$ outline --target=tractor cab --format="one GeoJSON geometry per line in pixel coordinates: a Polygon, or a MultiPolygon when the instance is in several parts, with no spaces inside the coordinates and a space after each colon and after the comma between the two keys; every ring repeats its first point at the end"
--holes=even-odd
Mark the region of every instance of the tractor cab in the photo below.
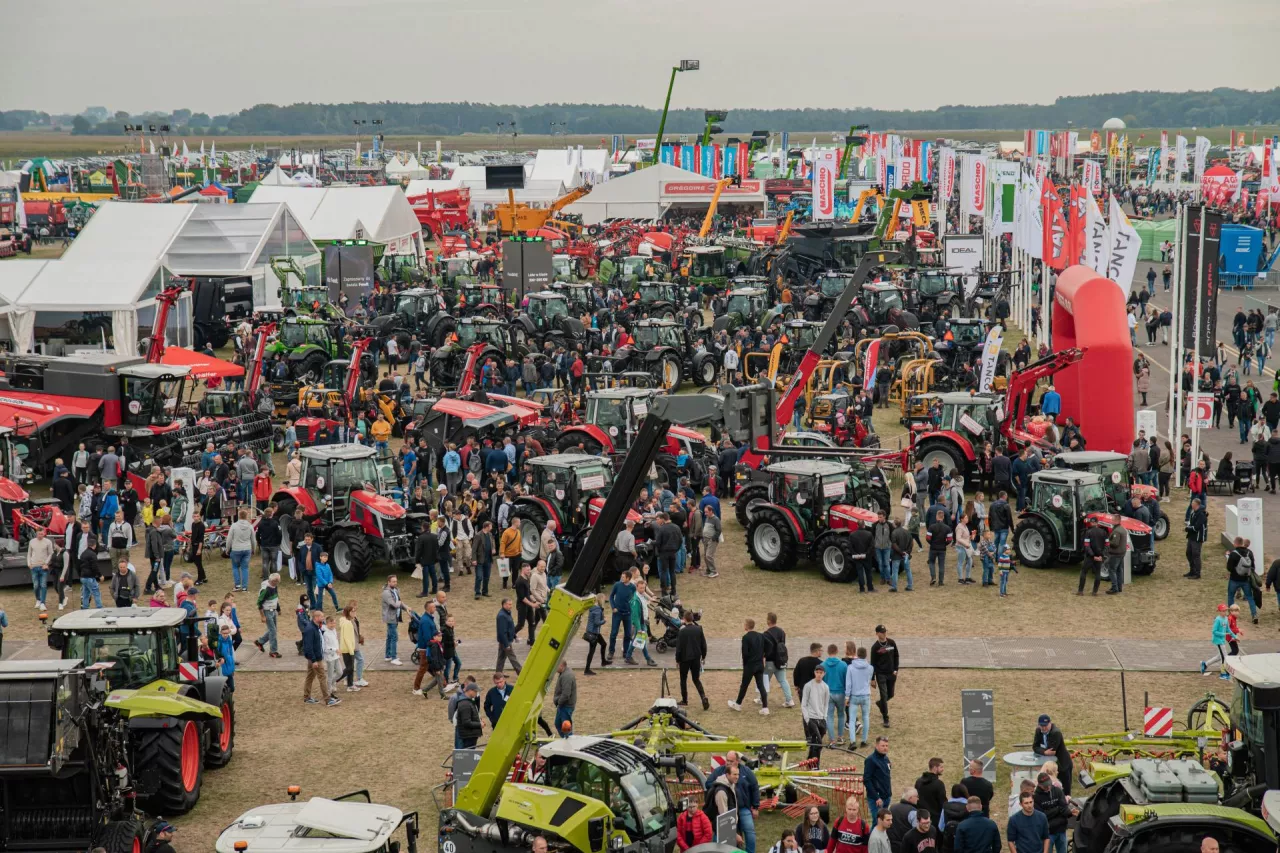
{"type": "Polygon", "coordinates": [[[595,392],[587,395],[584,418],[584,423],[596,426],[608,435],[616,452],[623,452],[629,448],[632,436],[638,431],[640,422],[647,413],[648,403],[656,393],[654,389],[631,387],[625,387],[595,392]]]}
{"type": "MultiPolygon", "coordinates": [[[[527,460],[525,469],[532,474],[533,482],[528,494],[540,504],[554,508],[557,524],[557,533],[562,542],[571,543],[586,533],[612,487],[613,477],[612,466],[606,458],[572,452],[565,452],[527,460]]],[[[528,562],[536,560],[540,549],[540,538],[547,515],[541,507],[519,506],[514,517],[520,528],[523,557],[528,562]]]]}
{"type": "Polygon", "coordinates": [[[850,479],[851,469],[846,465],[833,461],[802,459],[784,461],[768,466],[770,499],[775,503],[791,510],[800,518],[805,530],[814,531],[829,527],[828,510],[835,504],[848,503],[854,490],[850,479]]]}
{"type": "Polygon", "coordinates": [[[563,318],[571,316],[567,299],[563,294],[549,291],[543,291],[527,295],[528,305],[527,313],[536,331],[541,334],[559,330],[559,321],[563,318]]]}
{"type": "Polygon", "coordinates": [[[199,418],[229,418],[250,415],[253,411],[247,392],[240,391],[211,390],[206,392],[197,405],[197,414],[199,418]]]}
{"type": "Polygon", "coordinates": [[[898,286],[882,282],[874,282],[863,285],[860,298],[862,303],[869,311],[875,324],[882,324],[892,311],[902,311],[905,307],[905,303],[902,289],[898,286]]]}
{"type": "Polygon", "coordinates": [[[956,349],[971,351],[985,344],[989,326],[987,322],[979,318],[951,318],[947,322],[953,338],[953,344],[956,349]]]}
{"type": "Polygon", "coordinates": [[[801,353],[808,350],[816,340],[823,324],[796,319],[788,321],[783,325],[780,340],[787,349],[801,353]]]}
{"type": "Polygon", "coordinates": [[[578,280],[576,266],[573,256],[557,254],[552,256],[552,267],[553,279],[558,282],[574,282],[578,280]]]}
{"type": "Polygon", "coordinates": [[[401,318],[402,322],[411,324],[422,318],[429,318],[445,308],[440,291],[434,288],[413,288],[401,292],[397,295],[393,313],[401,318]]]}
{"type": "Polygon", "coordinates": [[[639,351],[646,352],[661,347],[670,347],[681,349],[685,346],[685,328],[681,325],[668,320],[659,320],[651,319],[638,322],[633,328],[634,348],[639,351]]]}
{"type": "Polygon", "coordinates": [[[477,275],[474,258],[457,256],[445,259],[441,265],[441,274],[444,287],[457,289],[468,283],[475,283],[477,275]]]}
{"type": "Polygon", "coordinates": [[[312,497],[316,505],[333,511],[339,516],[345,516],[353,491],[383,492],[383,485],[373,448],[354,444],[340,444],[309,448],[301,450],[301,485],[312,497]]]}
{"type": "Polygon", "coordinates": [[[990,394],[971,394],[967,392],[948,392],[935,396],[941,405],[941,419],[938,428],[945,431],[954,431],[968,437],[971,442],[982,441],[997,431],[1004,417],[1002,395],[990,394]]]}
{"type": "Polygon", "coordinates": [[[853,275],[834,272],[829,272],[818,278],[818,289],[823,302],[829,306],[835,302],[847,289],[853,275]]]}
{"type": "Polygon", "coordinates": [[[768,303],[767,291],[761,287],[736,287],[730,291],[724,313],[715,318],[712,325],[715,331],[733,331],[742,326],[754,327],[761,324],[766,313],[771,307],[768,303]]]}
{"type": "Polygon", "coordinates": [[[505,351],[507,347],[507,334],[508,324],[499,320],[483,317],[469,317],[460,320],[455,331],[458,345],[465,350],[478,343],[487,343],[505,351]]]}
{"type": "Polygon", "coordinates": [[[505,301],[503,289],[493,284],[483,284],[473,280],[468,280],[460,283],[457,291],[457,306],[464,312],[491,312],[496,311],[497,307],[504,305],[505,301]]]}
{"type": "Polygon", "coordinates": [[[330,303],[330,294],[327,286],[312,286],[304,285],[300,287],[290,287],[282,290],[282,301],[284,309],[291,309],[300,313],[310,313],[319,312],[322,308],[330,303]]]}
{"type": "Polygon", "coordinates": [[[1082,547],[1081,537],[1083,533],[1080,522],[1091,513],[1110,514],[1110,508],[1100,479],[1097,475],[1072,471],[1051,470],[1033,475],[1028,510],[1046,519],[1053,529],[1058,551],[1076,551],[1082,547]]]}
{"type": "Polygon", "coordinates": [[[871,247],[871,236],[849,236],[837,237],[832,240],[832,259],[837,269],[855,269],[861,262],[862,258],[871,247]]]}
{"type": "Polygon", "coordinates": [[[1230,719],[1238,739],[1227,745],[1227,759],[1232,790],[1255,785],[1265,785],[1269,789],[1280,788],[1280,653],[1232,656],[1227,658],[1226,668],[1232,679],[1233,693],[1230,705],[1230,719]]]}
{"type": "Polygon", "coordinates": [[[1058,453],[1053,459],[1055,467],[1097,474],[1114,509],[1122,508],[1130,499],[1128,457],[1124,454],[1107,451],[1082,451],[1058,453]]]}
{"type": "Polygon", "coordinates": [[[723,288],[727,280],[725,269],[725,246],[696,246],[686,250],[682,259],[681,272],[688,280],[689,284],[699,287],[709,285],[717,289],[723,288]]]}
{"type": "Polygon", "coordinates": [[[566,300],[569,311],[576,316],[595,313],[595,304],[592,285],[585,283],[557,281],[553,286],[556,292],[563,294],[566,300]]]}
{"type": "Polygon", "coordinates": [[[87,666],[107,664],[106,677],[113,690],[141,688],[157,680],[176,676],[184,650],[179,646],[178,633],[186,620],[186,611],[181,608],[108,608],[74,611],[59,617],[49,628],[48,643],[64,660],[79,659],[87,666]]]}
{"type": "Polygon", "coordinates": [[[913,283],[918,296],[922,300],[935,300],[943,294],[954,290],[951,277],[941,272],[920,271],[913,283]]]}
{"type": "Polygon", "coordinates": [[[117,373],[121,379],[121,428],[112,428],[109,432],[126,435],[152,432],[154,427],[168,427],[172,425],[177,414],[189,368],[145,363],[118,368],[117,373]]]}
{"type": "Polygon", "coordinates": [[[651,257],[635,255],[622,258],[617,267],[617,284],[622,287],[649,277],[646,269],[653,263],[651,257]]]}
{"type": "Polygon", "coordinates": [[[289,788],[290,801],[256,807],[244,813],[223,830],[215,842],[215,853],[241,853],[268,849],[286,853],[418,853],[419,819],[417,811],[407,813],[391,806],[372,803],[368,791],[363,790],[330,799],[321,797],[297,800],[298,788],[289,788]]]}

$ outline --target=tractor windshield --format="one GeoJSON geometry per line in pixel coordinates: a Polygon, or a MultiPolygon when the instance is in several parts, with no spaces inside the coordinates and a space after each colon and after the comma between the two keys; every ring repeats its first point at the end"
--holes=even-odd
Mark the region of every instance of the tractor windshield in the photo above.
{"type": "Polygon", "coordinates": [[[903,301],[901,293],[895,288],[891,288],[874,292],[874,303],[878,312],[886,312],[895,309],[903,309],[903,301]]]}
{"type": "Polygon", "coordinates": [[[234,416],[244,414],[243,398],[236,393],[208,391],[199,403],[199,411],[202,416],[219,417],[234,416]]]}
{"type": "Polygon", "coordinates": [[[530,300],[529,312],[533,317],[543,317],[549,319],[568,316],[569,312],[566,299],[561,298],[542,298],[530,300]]]}
{"type": "Polygon", "coordinates": [[[637,348],[644,350],[652,349],[659,346],[678,347],[682,345],[679,328],[675,326],[659,325],[640,325],[635,328],[636,344],[637,348]]]}
{"type": "Polygon", "coordinates": [[[612,428],[616,428],[618,434],[625,433],[627,427],[626,416],[626,398],[596,397],[588,397],[585,421],[603,429],[615,438],[612,428]]]}
{"type": "Polygon", "coordinates": [[[932,274],[922,274],[917,279],[916,286],[918,293],[922,296],[927,297],[931,297],[939,295],[947,290],[947,280],[945,276],[932,274]]]}
{"type": "Polygon", "coordinates": [[[851,269],[857,267],[868,246],[867,241],[856,241],[836,240],[834,247],[834,255],[837,266],[842,269],[851,269]]]}
{"type": "Polygon", "coordinates": [[[478,342],[486,342],[499,346],[503,346],[504,326],[498,323],[464,323],[459,324],[456,330],[458,344],[465,349],[478,342]]]}
{"type": "Polygon", "coordinates": [[[364,488],[364,484],[369,483],[377,492],[379,484],[379,476],[375,458],[372,455],[361,459],[334,459],[329,466],[319,465],[308,467],[308,479],[315,482],[307,484],[322,489],[328,489],[335,493],[341,493],[364,488]],[[331,481],[321,485],[316,477],[326,476],[326,471],[331,481]]]}
{"type": "Polygon", "coordinates": [[[573,264],[571,258],[564,256],[553,256],[552,261],[554,279],[565,281],[570,281],[573,277],[573,264]]]}
{"type": "Polygon", "coordinates": [[[575,474],[580,497],[584,498],[599,497],[607,497],[612,483],[612,474],[607,466],[601,465],[592,467],[584,467],[575,469],[575,474]]]}
{"type": "Polygon", "coordinates": [[[641,301],[647,303],[662,301],[674,301],[674,287],[668,285],[652,284],[643,284],[639,286],[639,293],[641,301]]]}
{"type": "Polygon", "coordinates": [[[727,309],[727,313],[731,314],[736,313],[742,315],[744,318],[752,316],[753,312],[752,296],[745,294],[732,294],[729,299],[727,309]]]}
{"type": "Polygon", "coordinates": [[[1100,482],[1081,486],[1079,491],[1080,503],[1080,509],[1081,513],[1102,512],[1110,512],[1104,489],[1100,482]]]}
{"type": "Polygon", "coordinates": [[[287,348],[292,349],[303,346],[306,342],[307,336],[306,328],[302,324],[295,322],[285,322],[280,329],[280,340],[287,348]]]}
{"type": "Polygon", "coordinates": [[[819,329],[817,325],[805,325],[801,326],[787,327],[785,331],[790,345],[795,348],[804,349],[808,348],[815,342],[819,329]]]}
{"type": "Polygon", "coordinates": [[[151,378],[124,376],[123,381],[123,396],[126,403],[122,419],[124,423],[134,426],[158,426],[170,424],[177,409],[184,382],[183,378],[171,377],[151,378]]]}
{"type": "Polygon", "coordinates": [[[698,252],[693,255],[693,262],[690,277],[716,277],[724,275],[724,257],[723,252],[698,252]]]}
{"type": "Polygon", "coordinates": [[[486,290],[480,287],[464,287],[461,292],[461,303],[469,307],[474,307],[483,304],[488,301],[486,290]]]}
{"type": "Polygon", "coordinates": [[[409,319],[415,319],[419,311],[420,298],[413,295],[402,295],[398,297],[395,306],[394,313],[409,319]]]}
{"type": "Polygon", "coordinates": [[[643,273],[645,261],[644,257],[632,256],[628,256],[622,260],[621,269],[621,274],[624,279],[633,279],[637,278],[643,273]]]}
{"type": "Polygon", "coordinates": [[[641,821],[640,834],[646,836],[663,831],[665,827],[674,825],[675,817],[675,809],[665,785],[661,782],[648,766],[642,765],[620,777],[620,782],[641,821]]]}
{"type": "Polygon", "coordinates": [[[470,259],[458,258],[447,259],[445,269],[446,274],[451,280],[459,276],[469,276],[475,274],[473,263],[470,259]]]}
{"type": "Polygon", "coordinates": [[[67,637],[67,647],[63,656],[68,659],[80,658],[86,666],[108,662],[113,665],[106,675],[112,688],[123,689],[142,686],[158,678],[164,668],[159,660],[161,651],[157,646],[157,636],[149,632],[130,633],[129,632],[96,634],[72,634],[67,637]]]}
{"type": "Polygon", "coordinates": [[[983,341],[986,336],[986,331],[982,324],[974,323],[953,323],[950,326],[953,336],[954,342],[959,345],[974,345],[983,341]]]}
{"type": "Polygon", "coordinates": [[[821,296],[828,298],[838,298],[846,289],[849,283],[850,279],[842,277],[824,277],[820,283],[821,296]]]}

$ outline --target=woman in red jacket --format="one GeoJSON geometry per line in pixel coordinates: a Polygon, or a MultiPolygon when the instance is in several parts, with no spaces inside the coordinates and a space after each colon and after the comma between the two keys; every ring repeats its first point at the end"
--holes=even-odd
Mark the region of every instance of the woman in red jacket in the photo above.
{"type": "Polygon", "coordinates": [[[859,799],[850,795],[845,802],[844,815],[830,827],[831,843],[828,849],[828,853],[868,853],[869,839],[871,829],[862,818],[859,799]]]}
{"type": "Polygon", "coordinates": [[[691,797],[689,805],[677,818],[677,845],[682,852],[700,844],[708,843],[714,840],[713,829],[709,818],[703,810],[695,805],[691,797]]]}

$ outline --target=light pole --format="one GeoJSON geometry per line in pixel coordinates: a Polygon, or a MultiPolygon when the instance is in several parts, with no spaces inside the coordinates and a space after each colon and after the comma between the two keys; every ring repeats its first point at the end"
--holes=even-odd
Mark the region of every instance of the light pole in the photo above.
{"type": "Polygon", "coordinates": [[[696,71],[700,69],[700,60],[681,60],[679,65],[672,67],[668,90],[665,101],[654,149],[653,158],[655,162],[659,159],[661,146],[676,74],[683,71],[696,71]]]}

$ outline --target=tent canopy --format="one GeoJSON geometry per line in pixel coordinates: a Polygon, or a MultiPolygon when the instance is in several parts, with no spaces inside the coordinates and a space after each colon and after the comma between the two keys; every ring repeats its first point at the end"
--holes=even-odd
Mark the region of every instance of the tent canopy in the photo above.
{"type": "MultiPolygon", "coordinates": [[[[664,163],[660,163],[639,171],[613,178],[606,183],[595,186],[589,194],[565,208],[567,213],[582,215],[585,223],[594,224],[610,219],[621,218],[658,219],[674,204],[708,205],[714,193],[715,182],[699,174],[664,163]]],[[[763,181],[745,179],[741,188],[729,186],[721,195],[721,202],[764,204],[763,181]]]]}
{"type": "Polygon", "coordinates": [[[264,183],[254,193],[248,205],[286,203],[304,230],[315,240],[367,239],[379,243],[387,244],[420,233],[421,227],[403,192],[396,186],[311,188],[270,186],[264,183]]]}
{"type": "Polygon", "coordinates": [[[190,368],[190,376],[196,379],[205,380],[216,377],[223,379],[242,376],[245,372],[242,366],[177,346],[167,346],[161,360],[161,364],[190,368]]]}
{"type": "Polygon", "coordinates": [[[245,275],[277,256],[307,257],[319,251],[285,203],[271,204],[201,205],[195,207],[163,258],[165,264],[178,275],[245,275]]]}
{"type": "Polygon", "coordinates": [[[277,165],[259,182],[259,185],[276,186],[296,186],[294,180],[277,165]]]}

